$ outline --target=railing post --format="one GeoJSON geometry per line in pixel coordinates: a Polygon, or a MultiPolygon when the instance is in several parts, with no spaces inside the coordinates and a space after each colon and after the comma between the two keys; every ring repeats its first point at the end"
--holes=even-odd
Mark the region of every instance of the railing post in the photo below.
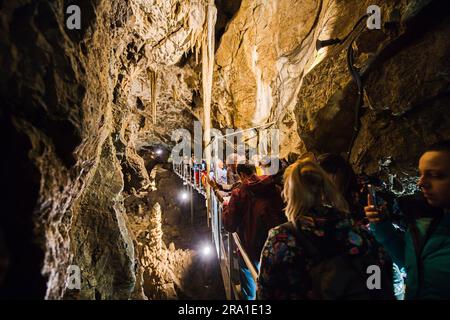
{"type": "Polygon", "coordinates": [[[233,294],[234,296],[234,280],[233,278],[235,273],[234,272],[234,266],[233,241],[231,238],[230,234],[228,234],[227,241],[228,260],[229,264],[228,269],[229,267],[229,276],[230,274],[229,280],[229,284],[228,284],[231,289],[231,291],[233,294]]]}
{"type": "Polygon", "coordinates": [[[194,226],[194,215],[193,198],[193,193],[192,186],[189,187],[190,191],[190,216],[191,226],[194,226]]]}
{"type": "MultiPolygon", "coordinates": [[[[215,213],[217,217],[217,229],[216,231],[218,235],[218,239],[217,244],[219,247],[219,249],[220,249],[220,245],[222,242],[221,222],[221,209],[219,203],[218,204],[216,197],[215,199],[215,213]]],[[[221,250],[219,250],[219,258],[220,259],[222,258],[222,254],[221,250]]]]}

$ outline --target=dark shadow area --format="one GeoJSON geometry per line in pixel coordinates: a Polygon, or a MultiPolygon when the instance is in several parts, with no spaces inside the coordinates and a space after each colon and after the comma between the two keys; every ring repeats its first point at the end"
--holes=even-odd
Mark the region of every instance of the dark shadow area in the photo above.
{"type": "Polygon", "coordinates": [[[193,263],[186,272],[181,280],[183,285],[183,291],[177,289],[178,299],[195,300],[222,300],[226,299],[219,261],[212,240],[212,234],[211,227],[208,225],[205,198],[193,189],[193,225],[191,225],[190,218],[190,202],[186,202],[182,208],[183,217],[186,217],[186,224],[185,228],[181,229],[180,237],[174,241],[176,248],[194,250],[195,252],[193,263]],[[209,247],[208,253],[205,254],[206,247],[209,247]]]}
{"type": "Polygon", "coordinates": [[[41,274],[41,269],[43,264],[44,254],[35,241],[33,214],[39,190],[40,176],[39,172],[29,159],[28,154],[31,147],[29,140],[25,135],[17,132],[8,116],[2,114],[0,122],[1,133],[5,140],[1,165],[1,172],[3,188],[2,195],[2,209],[0,213],[0,231],[3,235],[4,244],[0,245],[3,249],[0,258],[4,261],[0,263],[3,267],[0,271],[5,273],[0,275],[0,299],[44,299],[46,290],[46,280],[41,274]]]}
{"type": "Polygon", "coordinates": [[[217,8],[217,19],[215,27],[215,51],[219,47],[220,41],[222,37],[225,32],[228,25],[240,8],[242,0],[216,0],[215,5],[217,8]]]}
{"type": "MultiPolygon", "coordinates": [[[[365,76],[379,67],[379,65],[395,56],[397,54],[406,48],[414,45],[430,33],[430,30],[437,28],[443,23],[448,23],[449,19],[450,6],[447,1],[433,1],[423,9],[415,16],[406,22],[407,32],[391,43],[387,45],[384,49],[376,58],[376,59],[366,71],[365,76]]],[[[386,28],[390,26],[385,26],[386,28]]]]}
{"type": "Polygon", "coordinates": [[[219,261],[215,250],[212,250],[208,256],[204,256],[201,251],[195,256],[194,261],[181,280],[184,285],[184,292],[176,288],[178,296],[180,300],[225,300],[226,298],[222,277],[221,277],[219,261]]]}
{"type": "MultiPolygon", "coordinates": [[[[79,29],[70,30],[66,28],[65,31],[72,41],[77,43],[82,41],[86,34],[90,32],[92,26],[94,26],[98,19],[97,14],[95,9],[99,6],[99,0],[64,0],[64,8],[67,8],[72,5],[78,5],[82,14],[81,23],[81,28],[79,29]]],[[[66,19],[72,15],[66,13],[65,16],[66,19]]]]}

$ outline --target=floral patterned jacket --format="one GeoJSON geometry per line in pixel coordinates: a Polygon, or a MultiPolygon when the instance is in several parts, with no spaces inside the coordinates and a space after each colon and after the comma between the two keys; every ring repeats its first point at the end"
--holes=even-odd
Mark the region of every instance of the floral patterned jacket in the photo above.
{"type": "MultiPolygon", "coordinates": [[[[261,264],[257,284],[257,298],[263,300],[281,300],[314,299],[309,272],[314,265],[313,259],[307,255],[303,248],[298,246],[296,238],[290,228],[280,225],[270,230],[261,255],[261,264]]],[[[379,264],[387,270],[392,268],[392,264],[389,258],[383,250],[377,243],[364,226],[353,224],[352,220],[345,218],[342,214],[331,208],[323,207],[299,218],[296,225],[300,230],[318,250],[324,257],[342,253],[353,255],[367,254],[372,256],[379,264]]]]}

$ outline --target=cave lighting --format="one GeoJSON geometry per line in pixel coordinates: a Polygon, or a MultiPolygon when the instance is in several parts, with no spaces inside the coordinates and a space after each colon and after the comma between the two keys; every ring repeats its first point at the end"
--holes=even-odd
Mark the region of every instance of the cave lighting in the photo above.
{"type": "Polygon", "coordinates": [[[185,201],[188,200],[189,197],[188,192],[184,191],[182,192],[181,192],[180,196],[181,200],[185,201]]]}
{"type": "Polygon", "coordinates": [[[157,149],[155,153],[158,155],[162,155],[163,152],[162,149],[157,149]]]}
{"type": "Polygon", "coordinates": [[[204,245],[201,251],[203,256],[207,257],[208,256],[211,254],[211,246],[209,245],[204,245]]]}

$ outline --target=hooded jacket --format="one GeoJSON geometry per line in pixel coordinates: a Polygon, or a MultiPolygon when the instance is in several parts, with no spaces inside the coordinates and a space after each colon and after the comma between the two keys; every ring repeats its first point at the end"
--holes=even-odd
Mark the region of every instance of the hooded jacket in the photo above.
{"type": "MultiPolygon", "coordinates": [[[[311,270],[316,264],[315,258],[309,255],[307,250],[299,243],[293,231],[284,224],[271,230],[262,251],[260,271],[257,283],[257,299],[282,300],[309,299],[316,299],[312,287],[311,270]]],[[[313,210],[307,215],[302,215],[296,222],[298,230],[314,246],[324,259],[338,255],[366,255],[372,257],[376,264],[382,268],[383,272],[390,274],[391,264],[382,249],[370,235],[361,228],[354,226],[352,221],[339,212],[330,207],[325,207],[313,210]]]]}
{"type": "Polygon", "coordinates": [[[260,177],[253,175],[239,187],[233,190],[228,205],[224,206],[222,213],[222,222],[225,229],[230,232],[237,232],[245,250],[251,259],[255,262],[259,261],[261,251],[270,229],[286,221],[283,211],[284,204],[281,195],[281,191],[271,176],[264,176],[260,177]]]}
{"type": "Polygon", "coordinates": [[[450,299],[450,212],[444,213],[433,222],[431,218],[418,218],[413,221],[405,234],[399,234],[395,229],[391,222],[385,221],[375,224],[371,224],[370,228],[377,240],[386,249],[393,260],[400,268],[405,267],[406,273],[406,287],[405,300],[420,299],[450,299]]]}

